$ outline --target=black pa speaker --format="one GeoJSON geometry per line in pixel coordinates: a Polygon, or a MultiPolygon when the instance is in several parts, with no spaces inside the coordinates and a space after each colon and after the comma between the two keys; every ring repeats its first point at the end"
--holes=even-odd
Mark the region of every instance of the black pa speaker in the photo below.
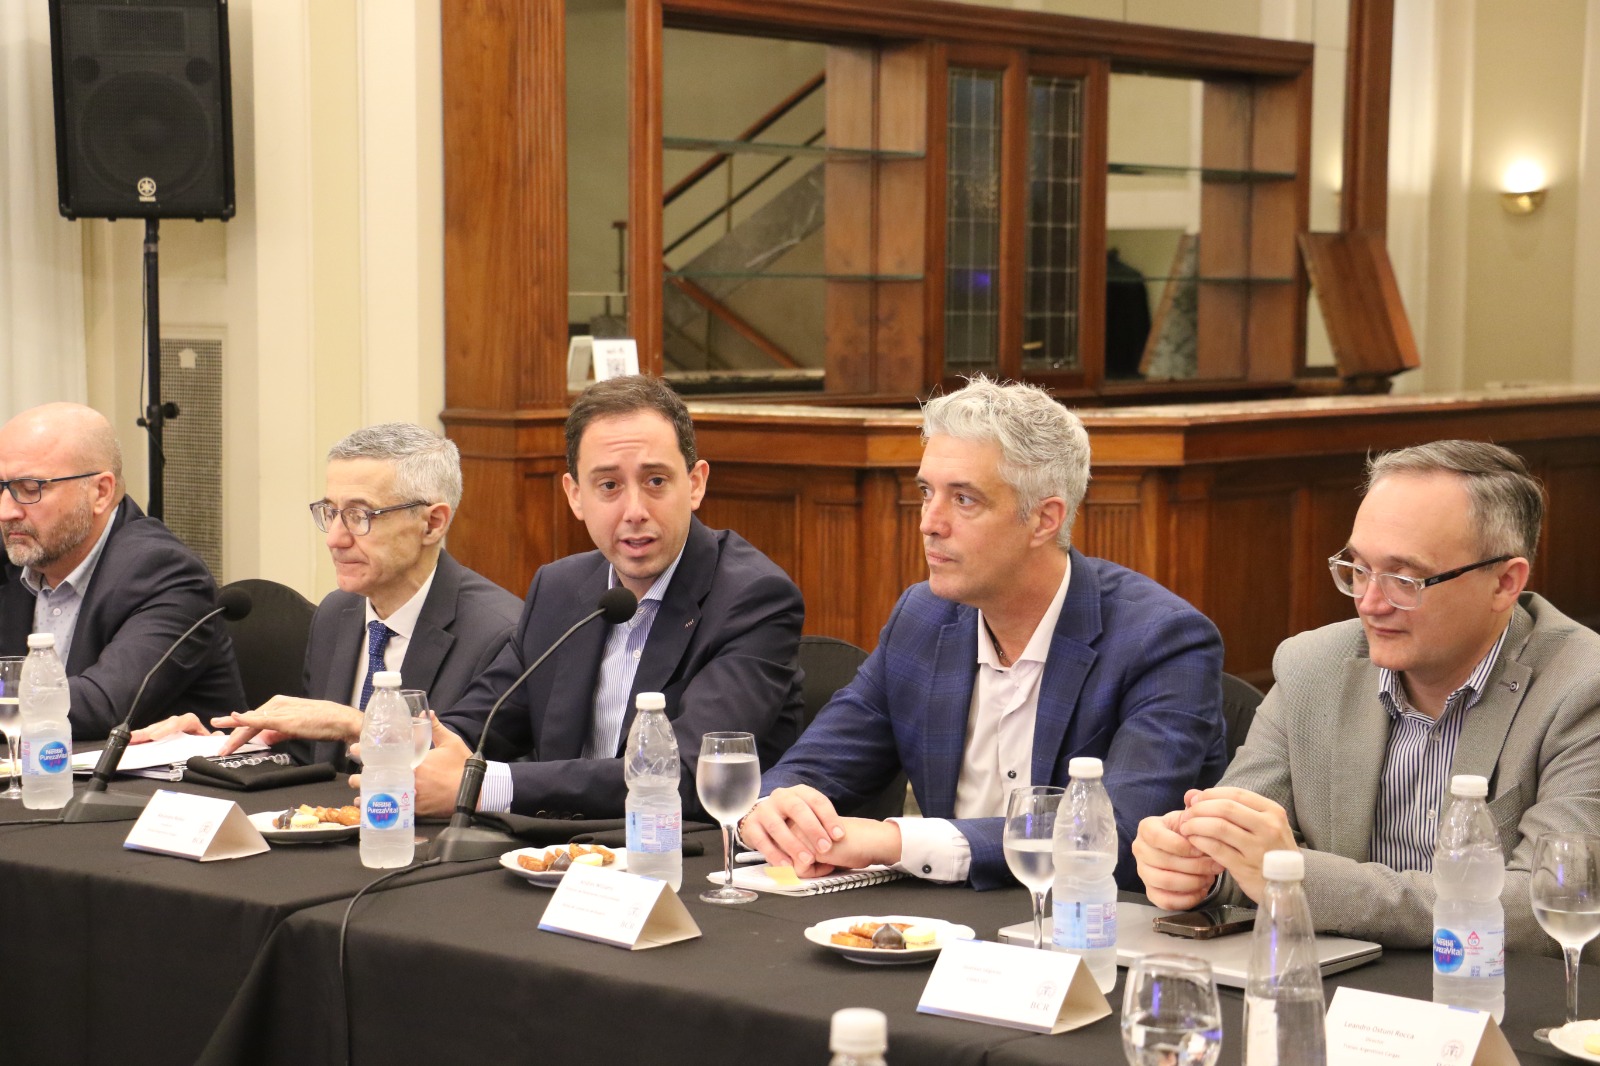
{"type": "Polygon", "coordinates": [[[231,218],[235,212],[230,79],[226,0],[49,0],[60,212],[67,218],[231,218]]]}

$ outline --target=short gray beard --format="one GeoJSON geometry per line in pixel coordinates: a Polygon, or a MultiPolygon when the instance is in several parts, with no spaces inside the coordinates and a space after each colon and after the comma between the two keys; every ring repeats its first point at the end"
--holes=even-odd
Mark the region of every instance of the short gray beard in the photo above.
{"type": "Polygon", "coordinates": [[[59,525],[49,538],[41,537],[36,527],[27,522],[6,523],[4,528],[7,533],[20,528],[34,537],[34,543],[30,545],[13,544],[7,539],[6,554],[12,565],[42,571],[79,547],[91,532],[93,524],[93,508],[86,499],[81,505],[63,516],[59,525]]]}

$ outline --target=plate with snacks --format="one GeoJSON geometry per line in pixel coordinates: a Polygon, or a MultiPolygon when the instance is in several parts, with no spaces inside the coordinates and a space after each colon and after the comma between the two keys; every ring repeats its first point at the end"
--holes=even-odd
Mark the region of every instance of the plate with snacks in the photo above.
{"type": "Polygon", "coordinates": [[[1570,1056],[1586,1061],[1600,1063],[1600,1020],[1584,1020],[1568,1023],[1558,1028],[1553,1028],[1549,1034],[1550,1043],[1570,1056]]]}
{"type": "Polygon", "coordinates": [[[975,931],[970,927],[935,919],[904,915],[872,916],[859,915],[828,920],[806,928],[804,935],[809,941],[838,952],[855,962],[882,965],[903,965],[931,961],[948,942],[975,937],[975,931]]]}
{"type": "Polygon", "coordinates": [[[248,816],[250,821],[269,842],[290,844],[335,842],[353,838],[360,833],[360,809],[353,804],[335,808],[302,805],[294,808],[260,812],[248,816]]]}
{"type": "Polygon", "coordinates": [[[573,843],[548,847],[531,847],[503,853],[499,861],[503,867],[533,883],[551,886],[558,884],[572,864],[577,863],[619,870],[626,870],[626,851],[602,846],[573,843]]]}

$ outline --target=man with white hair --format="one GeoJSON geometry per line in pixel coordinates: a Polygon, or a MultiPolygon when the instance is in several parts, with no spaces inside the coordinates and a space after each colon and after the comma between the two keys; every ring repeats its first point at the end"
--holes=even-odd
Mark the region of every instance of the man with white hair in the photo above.
{"type": "Polygon", "coordinates": [[[1089,444],[1081,422],[1041,389],[979,379],[924,406],[921,527],[930,578],[903,593],[871,654],[849,686],[841,689],[762,782],[764,797],[742,823],[741,838],[775,864],[793,866],[803,876],[882,863],[934,881],[968,881],[979,890],[1012,883],[1002,852],[1002,823],[1009,791],[1029,784],[1065,784],[1071,757],[1099,757],[1119,828],[1118,883],[1138,887],[1128,846],[1142,817],[1169,809],[1188,789],[1217,781],[1225,761],[1220,682],[1223,646],[1215,627],[1190,605],[1145,576],[1072,549],[1069,534],[1089,477],[1089,444]],[[881,821],[838,816],[884,789],[904,767],[924,817],[881,821]]]}
{"type": "MultiPolygon", "coordinates": [[[[399,671],[403,687],[425,690],[434,711],[447,712],[504,647],[521,613],[519,598],[454,560],[442,546],[463,494],[459,452],[452,441],[411,423],[388,423],[357,430],[332,446],[327,455],[325,496],[310,505],[311,519],[324,535],[340,587],[325,597],[315,613],[306,652],[304,696],[279,694],[258,708],[211,719],[214,726],[237,727],[223,750],[230,751],[253,738],[271,742],[292,738],[316,742],[295,752],[305,759],[343,763],[344,746],[359,739],[362,717],[377,671],[399,671]]],[[[198,721],[178,720],[157,726],[136,741],[179,727],[203,733],[198,721]]]]}
{"type": "MultiPolygon", "coordinates": [[[[148,671],[187,628],[216,605],[217,588],[204,563],[157,520],[149,517],[124,493],[119,445],[109,422],[95,410],[78,404],[54,403],[23,411],[0,428],[0,533],[4,538],[7,562],[0,570],[0,655],[23,655],[29,632],[51,632],[69,678],[72,729],[75,739],[101,739],[123,718],[148,671]]],[[[149,681],[135,723],[174,709],[210,715],[238,708],[245,699],[231,641],[219,617],[182,643],[149,681]]]]}

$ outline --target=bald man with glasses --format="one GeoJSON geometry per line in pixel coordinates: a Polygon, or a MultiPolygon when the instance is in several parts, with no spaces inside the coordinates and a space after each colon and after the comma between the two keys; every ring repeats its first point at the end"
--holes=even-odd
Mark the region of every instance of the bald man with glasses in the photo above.
{"type": "MultiPolygon", "coordinates": [[[[205,564],[158,520],[148,517],[124,492],[119,444],[109,423],[99,412],[77,404],[55,403],[23,411],[0,428],[0,531],[7,558],[0,572],[0,655],[24,655],[30,632],[51,632],[69,678],[72,733],[77,740],[101,739],[126,714],[145,675],[186,628],[216,605],[217,587],[205,564]]],[[[149,681],[135,723],[174,709],[208,715],[239,708],[245,698],[231,643],[221,618],[212,620],[179,647],[149,681]]]]}
{"type": "Polygon", "coordinates": [[[1132,849],[1150,901],[1169,909],[1262,897],[1261,857],[1271,849],[1300,849],[1305,858],[1305,888],[1316,927],[1407,949],[1432,944],[1432,860],[1438,821],[1452,775],[1473,774],[1489,780],[1488,810],[1497,827],[1507,870],[1503,895],[1507,951],[1559,952],[1531,915],[1528,884],[1536,837],[1547,832],[1600,832],[1600,636],[1525,589],[1545,507],[1540,487],[1518,456],[1492,443],[1443,440],[1378,456],[1369,463],[1368,485],[1346,547],[1329,560],[1334,583],[1353,600],[1358,618],[1291,637],[1273,659],[1276,684],[1258,710],[1249,733],[1217,788],[1187,792],[1183,809],[1141,821],[1132,849]]]}

